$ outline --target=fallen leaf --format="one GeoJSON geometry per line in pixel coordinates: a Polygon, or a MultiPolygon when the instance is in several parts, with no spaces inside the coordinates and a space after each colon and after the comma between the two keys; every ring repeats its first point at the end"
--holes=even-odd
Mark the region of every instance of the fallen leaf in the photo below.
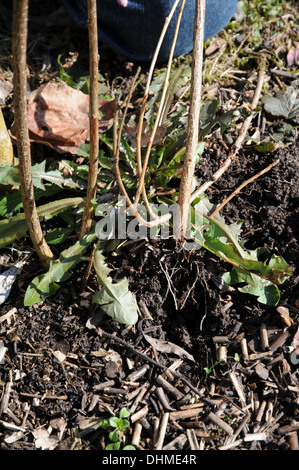
{"type": "Polygon", "coordinates": [[[296,324],[290,317],[289,314],[289,310],[285,307],[281,306],[277,308],[277,312],[279,313],[280,317],[287,327],[289,327],[296,324]]]}
{"type": "MultiPolygon", "coordinates": [[[[64,83],[49,83],[42,86],[28,95],[27,119],[28,123],[29,137],[31,142],[37,142],[47,144],[60,153],[67,153],[76,154],[78,147],[90,139],[89,113],[89,96],[78,90],[76,90],[64,83]]],[[[104,133],[112,126],[116,104],[115,100],[103,100],[99,99],[99,132],[104,133]]],[[[16,138],[15,129],[15,123],[13,123],[10,130],[11,137],[16,138]]]]}
{"type": "Polygon", "coordinates": [[[158,351],[165,353],[172,354],[174,354],[184,359],[186,358],[192,361],[194,361],[194,357],[179,346],[178,346],[173,343],[166,341],[153,338],[145,334],[144,333],[144,338],[158,351]]]}
{"type": "Polygon", "coordinates": [[[0,80],[0,105],[3,105],[6,101],[6,100],[9,96],[13,90],[13,86],[11,81],[4,81],[0,80]]]}
{"type": "Polygon", "coordinates": [[[0,305],[6,301],[10,293],[12,286],[16,279],[16,278],[21,272],[24,265],[28,259],[28,255],[24,260],[18,262],[13,266],[3,272],[0,276],[0,305]]]}
{"type": "Polygon", "coordinates": [[[260,363],[258,363],[255,367],[255,371],[258,376],[262,379],[265,380],[267,380],[269,376],[269,371],[260,363]]]}
{"type": "Polygon", "coordinates": [[[5,362],[5,361],[4,357],[7,350],[7,347],[5,347],[3,342],[1,340],[0,343],[0,364],[4,364],[5,362]]]}
{"type": "Polygon", "coordinates": [[[297,351],[299,354],[299,328],[298,326],[296,333],[294,335],[292,342],[292,346],[294,347],[295,351],[297,351]]]}
{"type": "Polygon", "coordinates": [[[35,439],[35,444],[36,448],[40,448],[42,450],[52,450],[57,446],[59,442],[59,438],[56,436],[50,436],[50,434],[46,429],[40,428],[41,429],[34,430],[32,433],[35,439]]]}
{"type": "Polygon", "coordinates": [[[299,43],[296,43],[296,46],[292,46],[289,50],[287,56],[287,65],[290,66],[299,62],[299,43]]]}

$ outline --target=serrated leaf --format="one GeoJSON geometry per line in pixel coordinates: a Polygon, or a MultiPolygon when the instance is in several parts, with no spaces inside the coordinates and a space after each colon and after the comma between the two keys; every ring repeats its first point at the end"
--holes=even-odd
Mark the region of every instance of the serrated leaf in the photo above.
{"type": "Polygon", "coordinates": [[[111,271],[106,264],[105,258],[102,252],[101,244],[96,249],[94,256],[94,267],[99,280],[102,286],[101,290],[95,295],[93,301],[100,305],[101,309],[114,320],[122,324],[135,324],[138,318],[137,310],[135,302],[131,292],[129,291],[127,278],[124,278],[117,283],[113,283],[109,275],[111,271]]]}
{"type": "MultiPolygon", "coordinates": [[[[63,173],[57,170],[51,171],[46,171],[46,161],[32,165],[32,178],[34,187],[45,191],[45,187],[43,183],[43,180],[47,181],[58,186],[62,188],[64,186],[74,188],[80,188],[80,185],[75,181],[70,178],[63,176],[63,173]]],[[[8,165],[0,169],[0,180],[2,185],[20,185],[19,170],[17,166],[8,165]]]]}
{"type": "Polygon", "coordinates": [[[229,225],[226,224],[223,218],[217,213],[213,219],[208,215],[213,207],[205,195],[193,209],[202,215],[205,222],[203,226],[199,227],[194,226],[195,232],[194,237],[201,245],[226,262],[233,265],[232,272],[223,274],[223,280],[230,285],[241,283],[246,284],[238,288],[241,292],[248,293],[257,296],[259,302],[269,305],[275,305],[279,300],[279,292],[277,285],[281,284],[292,274],[288,265],[283,258],[273,255],[266,261],[260,261],[260,255],[269,253],[267,249],[263,247],[255,250],[248,250],[244,248],[244,243],[239,240],[240,236],[242,221],[229,225]]]}
{"type": "MultiPolygon", "coordinates": [[[[0,221],[0,248],[7,246],[19,238],[27,236],[27,226],[24,213],[20,213],[12,217],[0,221]]],[[[46,204],[38,207],[37,210],[40,220],[44,219],[47,220],[52,218],[61,212],[65,210],[70,207],[76,206],[84,202],[83,198],[78,197],[74,198],[69,198],[63,199],[46,204]]]]}
{"type": "Polygon", "coordinates": [[[267,280],[263,279],[256,275],[237,268],[233,268],[231,272],[224,273],[221,277],[228,285],[246,284],[238,288],[239,292],[250,294],[256,296],[258,301],[261,303],[272,306],[277,305],[280,299],[280,293],[278,287],[267,280]]]}
{"type": "Polygon", "coordinates": [[[30,306],[36,303],[41,302],[46,298],[54,294],[60,287],[57,283],[65,281],[70,275],[70,271],[74,266],[80,262],[83,254],[91,243],[95,241],[96,237],[95,233],[90,233],[66,250],[62,252],[58,260],[51,261],[49,269],[46,273],[38,276],[33,279],[26,290],[24,301],[24,306],[30,306]]]}

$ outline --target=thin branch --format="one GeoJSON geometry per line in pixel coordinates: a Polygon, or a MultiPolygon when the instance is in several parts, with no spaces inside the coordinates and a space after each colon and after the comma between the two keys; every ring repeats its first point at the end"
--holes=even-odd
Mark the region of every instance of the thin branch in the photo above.
{"type": "Polygon", "coordinates": [[[220,168],[213,174],[211,180],[206,182],[193,193],[190,198],[191,203],[198,197],[202,194],[214,183],[222,176],[229,167],[233,160],[235,158],[239,151],[247,134],[249,128],[253,119],[255,110],[259,101],[264,81],[265,73],[266,61],[262,60],[259,67],[259,72],[257,84],[254,95],[251,105],[252,114],[247,117],[242,126],[238,136],[234,144],[231,149],[227,158],[220,168]]]}
{"type": "MultiPolygon", "coordinates": [[[[167,214],[159,218],[149,222],[142,217],[139,213],[135,205],[130,198],[127,192],[121,176],[119,165],[120,142],[119,139],[120,134],[118,132],[118,113],[116,112],[114,117],[113,134],[113,145],[114,161],[115,177],[121,193],[124,197],[126,201],[126,204],[132,215],[138,220],[139,224],[148,227],[152,227],[157,226],[164,223],[170,219],[171,214],[167,214]]],[[[131,94],[135,81],[133,80],[130,91],[131,94]]],[[[121,127],[123,124],[122,120],[121,127]]]]}
{"type": "MultiPolygon", "coordinates": [[[[127,349],[131,351],[156,367],[165,371],[169,369],[168,368],[154,360],[145,354],[139,351],[122,339],[114,335],[109,333],[98,327],[96,331],[99,336],[103,336],[110,339],[114,342],[123,346],[127,349]]],[[[203,399],[202,394],[199,390],[195,387],[181,374],[171,369],[171,374],[177,378],[183,381],[194,393],[198,395],[203,399]]]]}
{"type": "MultiPolygon", "coordinates": [[[[142,167],[141,154],[141,146],[140,142],[141,138],[141,132],[143,125],[143,120],[144,108],[142,111],[139,119],[136,142],[136,152],[137,166],[140,179],[135,198],[135,204],[138,204],[141,194],[143,194],[143,199],[149,212],[151,212],[150,208],[147,203],[147,197],[145,191],[144,183],[145,175],[153,143],[163,110],[164,103],[169,83],[169,79],[172,61],[180,25],[181,19],[185,4],[185,0],[183,0],[179,13],[173,40],[170,51],[164,84],[157,114],[155,121],[147,147],[142,167]]],[[[165,26],[169,26],[169,17],[165,21],[165,26]]],[[[145,98],[148,94],[147,88],[145,92],[145,98]]],[[[155,214],[150,213],[155,217],[155,214]]],[[[152,64],[155,64],[154,60],[152,64]]],[[[159,47],[160,42],[158,44],[159,47]]]]}
{"type": "Polygon", "coordinates": [[[33,246],[43,264],[47,266],[50,259],[55,258],[43,235],[35,202],[31,165],[31,156],[28,127],[27,122],[27,102],[26,98],[27,72],[26,62],[28,27],[28,8],[29,0],[14,0],[13,7],[13,28],[12,45],[13,67],[14,106],[19,164],[20,182],[23,206],[26,221],[33,246]]]}
{"type": "Polygon", "coordinates": [[[90,83],[89,106],[90,138],[90,154],[89,165],[88,182],[85,205],[82,220],[80,233],[79,237],[80,239],[89,231],[91,227],[94,210],[92,205],[92,201],[96,196],[98,169],[98,153],[99,149],[98,128],[98,64],[99,60],[98,47],[97,16],[97,4],[96,0],[87,0],[88,12],[89,51],[90,61],[90,83]]]}
{"type": "Polygon", "coordinates": [[[213,218],[227,203],[241,191],[244,187],[252,182],[270,170],[279,163],[280,159],[278,157],[278,159],[256,174],[244,182],[228,197],[210,214],[210,218],[213,218]]]}
{"type": "Polygon", "coordinates": [[[188,119],[188,123],[186,147],[186,151],[179,192],[179,204],[181,212],[181,228],[180,226],[181,240],[185,235],[187,227],[190,204],[190,200],[196,160],[198,142],[199,124],[201,97],[202,73],[203,57],[204,30],[205,10],[205,0],[196,0],[196,4],[194,26],[193,49],[193,58],[191,82],[191,98],[188,119]]]}
{"type": "Polygon", "coordinates": [[[140,111],[138,127],[137,126],[136,145],[136,151],[137,165],[141,174],[142,167],[141,158],[141,141],[143,126],[144,115],[149,92],[150,85],[154,71],[154,70],[162,44],[170,22],[176,9],[178,5],[180,0],[175,0],[168,17],[167,17],[154,53],[149,71],[146,85],[140,111]]]}

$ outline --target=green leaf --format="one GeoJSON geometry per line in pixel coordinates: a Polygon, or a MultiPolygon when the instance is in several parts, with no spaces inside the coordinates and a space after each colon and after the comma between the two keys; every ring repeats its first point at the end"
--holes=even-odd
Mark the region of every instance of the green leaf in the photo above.
{"type": "Polygon", "coordinates": [[[280,116],[293,121],[299,124],[299,96],[298,81],[292,82],[292,85],[287,87],[285,91],[279,91],[275,97],[268,96],[264,96],[262,99],[263,104],[266,111],[275,116],[280,116]]]}
{"type": "MultiPolygon", "coordinates": [[[[46,171],[46,161],[32,165],[32,178],[34,187],[45,191],[45,187],[43,183],[43,180],[47,181],[58,186],[62,188],[63,186],[77,189],[80,188],[80,184],[76,181],[68,177],[64,177],[63,173],[57,170],[53,171],[46,171]]],[[[20,185],[19,170],[17,166],[9,165],[0,169],[0,178],[1,184],[6,185],[20,185]]]]}
{"type": "Polygon", "coordinates": [[[45,238],[46,240],[49,245],[56,245],[61,243],[67,239],[69,235],[73,232],[73,230],[66,228],[61,227],[57,228],[54,228],[45,238]]]}
{"type": "Polygon", "coordinates": [[[70,271],[74,266],[80,262],[83,254],[91,243],[95,241],[96,237],[95,233],[92,232],[85,236],[68,249],[62,252],[58,260],[51,261],[49,270],[45,273],[34,278],[29,285],[26,291],[24,301],[24,306],[29,306],[42,301],[57,291],[59,287],[56,283],[61,281],[65,281],[70,275],[70,271]]]}
{"type": "Polygon", "coordinates": [[[267,248],[259,248],[255,250],[245,250],[244,243],[239,241],[241,229],[242,221],[229,225],[226,224],[223,218],[217,213],[213,219],[208,215],[213,208],[212,204],[208,200],[204,195],[194,208],[195,212],[192,217],[196,220],[196,213],[202,215],[205,223],[199,227],[193,224],[195,231],[193,235],[196,241],[221,259],[233,265],[232,272],[223,274],[223,278],[226,283],[231,285],[243,283],[238,289],[240,292],[247,293],[257,296],[259,302],[269,305],[276,305],[279,300],[279,292],[277,285],[281,284],[292,274],[289,267],[284,259],[275,255],[269,256],[269,259],[265,261],[260,261],[260,255],[268,252],[267,248]]]}
{"type": "Polygon", "coordinates": [[[136,448],[132,445],[126,445],[128,446],[124,446],[123,449],[124,450],[136,450],[136,448]]]}
{"type": "Polygon", "coordinates": [[[109,421],[106,419],[101,419],[99,423],[99,425],[103,430],[107,430],[109,427],[109,421]]]}
{"type": "MultiPolygon", "coordinates": [[[[7,246],[19,238],[27,236],[27,226],[24,213],[20,213],[10,218],[6,219],[0,221],[0,248],[7,246]]],[[[70,207],[77,206],[85,201],[80,196],[75,198],[68,198],[55,201],[38,207],[37,210],[40,221],[41,219],[48,220],[52,218],[70,207]]]]}
{"type": "Polygon", "coordinates": [[[103,253],[101,244],[99,244],[94,255],[94,266],[98,279],[102,286],[101,290],[94,296],[93,301],[100,305],[101,309],[114,320],[123,324],[136,324],[138,317],[136,305],[132,294],[128,288],[128,282],[126,278],[124,278],[117,283],[113,283],[111,278],[109,276],[111,270],[107,267],[103,253]]]}
{"type": "MultiPolygon", "coordinates": [[[[0,199],[0,217],[8,217],[11,213],[19,211],[22,207],[22,198],[21,193],[18,189],[14,191],[6,191],[0,199]]],[[[57,193],[60,189],[56,187],[51,187],[48,189],[47,187],[45,190],[35,189],[34,194],[36,202],[42,197],[50,197],[57,193]]]]}
{"type": "Polygon", "coordinates": [[[118,418],[114,416],[109,418],[109,422],[110,426],[117,428],[120,426],[121,422],[122,421],[118,418]]]}
{"type": "Polygon", "coordinates": [[[130,416],[130,411],[126,409],[128,408],[125,407],[121,409],[120,412],[120,418],[126,418],[130,416]]]}
{"type": "Polygon", "coordinates": [[[113,430],[115,431],[111,431],[109,434],[109,440],[115,443],[116,441],[117,443],[119,438],[117,430],[113,430]]]}
{"type": "Polygon", "coordinates": [[[108,444],[105,448],[105,450],[119,450],[120,448],[120,442],[116,442],[114,443],[108,444]]]}
{"type": "Polygon", "coordinates": [[[122,431],[123,431],[130,426],[130,422],[126,419],[122,419],[119,421],[121,421],[119,425],[119,430],[122,431]]]}

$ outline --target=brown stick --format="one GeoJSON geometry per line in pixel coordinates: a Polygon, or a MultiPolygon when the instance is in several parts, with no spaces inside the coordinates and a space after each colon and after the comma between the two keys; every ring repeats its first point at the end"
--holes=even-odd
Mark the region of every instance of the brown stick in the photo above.
{"type": "Polygon", "coordinates": [[[181,235],[181,239],[184,239],[187,228],[193,177],[194,177],[195,164],[197,152],[199,127],[199,121],[201,98],[202,72],[203,58],[204,27],[205,11],[205,0],[196,0],[196,5],[194,25],[193,54],[193,58],[191,82],[191,98],[188,119],[188,123],[186,147],[186,151],[179,192],[179,198],[178,203],[180,207],[181,215],[181,225],[180,229],[181,235]]]}
{"type": "Polygon", "coordinates": [[[261,176],[265,173],[267,172],[279,163],[280,159],[279,158],[274,162],[272,163],[262,170],[255,175],[244,182],[228,197],[216,208],[210,216],[212,219],[232,198],[234,197],[247,185],[252,182],[256,179],[261,176]]]}
{"type": "Polygon", "coordinates": [[[99,63],[98,46],[97,19],[97,4],[96,0],[87,0],[88,12],[88,26],[89,38],[90,60],[90,89],[89,100],[90,108],[89,112],[90,128],[90,156],[89,165],[88,182],[85,205],[82,220],[80,233],[79,237],[80,239],[90,230],[94,211],[92,204],[92,199],[96,198],[96,193],[98,169],[98,151],[99,147],[98,134],[98,61],[99,63]]]}
{"type": "MultiPolygon", "coordinates": [[[[211,180],[206,182],[194,192],[191,196],[190,201],[191,203],[198,197],[202,194],[216,181],[220,178],[229,167],[231,163],[236,156],[240,149],[246,136],[254,115],[252,114],[247,117],[243,124],[239,134],[234,144],[231,149],[227,158],[223,164],[212,176],[211,180]]],[[[256,109],[261,93],[264,81],[265,71],[265,60],[262,60],[259,68],[259,72],[257,84],[253,100],[251,106],[251,110],[253,111],[256,109]]]]}
{"type": "MultiPolygon", "coordinates": [[[[136,154],[138,170],[139,175],[140,179],[135,198],[135,205],[137,205],[139,201],[140,196],[143,192],[143,199],[146,205],[148,210],[155,219],[155,214],[153,214],[147,202],[147,197],[145,191],[144,182],[146,170],[150,155],[151,150],[156,133],[160,120],[167,91],[172,61],[182,15],[185,4],[185,0],[183,0],[179,13],[174,36],[170,51],[166,73],[162,94],[156,118],[152,132],[148,143],[144,160],[143,166],[142,168],[141,155],[141,147],[140,142],[141,136],[140,127],[142,130],[143,119],[139,119],[138,128],[138,135],[136,139],[136,154]]],[[[168,17],[166,23],[164,23],[168,25],[168,17]]]]}
{"type": "MultiPolygon", "coordinates": [[[[123,346],[127,349],[131,351],[135,354],[141,357],[163,371],[167,371],[167,367],[163,365],[152,359],[145,354],[139,351],[122,339],[101,329],[99,326],[96,330],[98,335],[108,338],[112,341],[123,346]]],[[[175,371],[171,370],[171,374],[177,378],[181,380],[196,394],[200,396],[203,400],[202,395],[199,390],[195,387],[183,376],[179,373],[175,371]]]]}
{"type": "Polygon", "coordinates": [[[12,45],[13,67],[14,106],[19,164],[20,184],[24,211],[26,221],[33,246],[43,264],[47,266],[50,259],[55,258],[43,235],[35,202],[31,165],[31,157],[29,137],[27,122],[26,78],[27,76],[26,63],[28,26],[28,6],[29,0],[14,0],[13,7],[13,28],[12,45]]]}

